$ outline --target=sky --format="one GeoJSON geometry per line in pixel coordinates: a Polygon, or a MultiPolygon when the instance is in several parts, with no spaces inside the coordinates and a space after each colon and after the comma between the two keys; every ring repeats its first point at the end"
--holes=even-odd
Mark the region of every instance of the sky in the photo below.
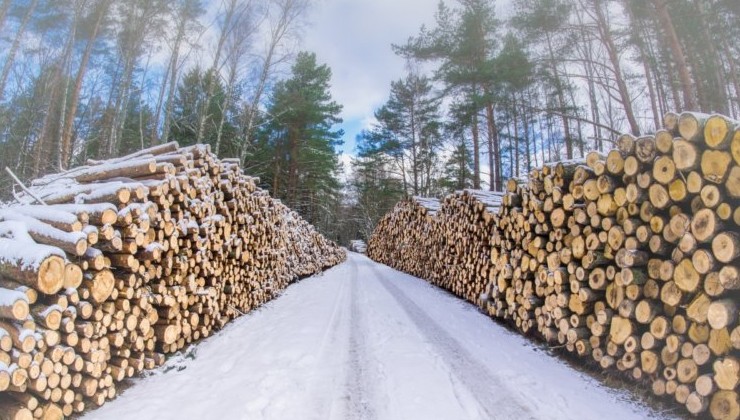
{"type": "Polygon", "coordinates": [[[372,123],[374,111],[387,101],[391,82],[403,77],[405,73],[405,60],[392,52],[391,44],[403,44],[409,37],[417,34],[422,24],[433,26],[438,0],[317,0],[309,17],[303,40],[302,48],[316,53],[319,62],[327,64],[332,70],[332,97],[344,107],[342,115],[344,122],[340,127],[345,131],[343,151],[345,155],[355,154],[355,136],[372,123]]]}

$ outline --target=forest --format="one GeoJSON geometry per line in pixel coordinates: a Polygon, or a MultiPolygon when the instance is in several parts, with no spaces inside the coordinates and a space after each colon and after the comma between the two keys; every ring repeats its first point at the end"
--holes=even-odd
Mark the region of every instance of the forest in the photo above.
{"type": "Polygon", "coordinates": [[[441,196],[447,191],[469,188],[501,191],[506,179],[526,177],[530,170],[547,162],[584,157],[589,150],[608,151],[619,134],[651,132],[662,126],[662,116],[668,111],[718,112],[736,119],[740,110],[740,51],[738,47],[740,2],[715,0],[616,0],[517,0],[496,3],[485,0],[440,1],[434,22],[393,46],[394,51],[408,61],[408,72],[390,85],[389,100],[375,112],[376,124],[357,139],[356,186],[364,220],[360,221],[361,232],[367,232],[400,195],[441,196]]]}
{"type": "MultiPolygon", "coordinates": [[[[500,190],[507,179],[525,177],[529,170],[546,162],[584,157],[589,150],[608,150],[619,133],[639,134],[657,129],[666,111],[718,112],[736,119],[740,116],[740,3],[734,0],[448,0],[440,2],[433,22],[415,22],[419,30],[389,47],[406,62],[406,71],[388,86],[387,101],[375,111],[373,122],[356,140],[351,167],[345,169],[339,160],[344,134],[340,129],[342,106],[331,97],[332,70],[312,52],[301,51],[300,34],[308,29],[305,17],[313,4],[308,0],[0,0],[0,170],[7,168],[24,182],[92,160],[109,158],[175,140],[184,146],[205,142],[221,158],[238,158],[247,174],[260,177],[261,186],[296,210],[329,237],[342,243],[369,236],[378,219],[404,195],[438,196],[464,188],[500,190]]],[[[0,199],[11,201],[16,183],[5,171],[0,176],[0,199]]]]}

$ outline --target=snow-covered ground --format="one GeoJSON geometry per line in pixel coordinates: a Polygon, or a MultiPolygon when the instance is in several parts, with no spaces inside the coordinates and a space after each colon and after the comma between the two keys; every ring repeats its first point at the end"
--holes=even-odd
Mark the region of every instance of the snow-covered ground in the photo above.
{"type": "Polygon", "coordinates": [[[226,328],[144,378],[134,380],[134,385],[113,401],[87,414],[84,419],[397,419],[402,420],[421,419],[641,419],[656,415],[647,408],[631,401],[629,395],[603,387],[595,380],[574,370],[521,337],[500,327],[472,306],[420,280],[375,263],[361,255],[350,253],[346,263],[292,286],[276,300],[230,324],[226,328]]]}

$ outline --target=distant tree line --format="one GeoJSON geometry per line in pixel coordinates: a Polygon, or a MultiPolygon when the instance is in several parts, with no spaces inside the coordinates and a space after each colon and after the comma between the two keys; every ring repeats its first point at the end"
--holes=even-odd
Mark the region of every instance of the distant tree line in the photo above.
{"type": "Polygon", "coordinates": [[[740,112],[740,1],[724,0],[512,0],[505,20],[497,17],[494,0],[447,0],[439,3],[433,26],[424,26],[404,43],[392,46],[395,52],[408,61],[408,73],[391,84],[388,102],[375,112],[375,125],[358,136],[358,157],[354,163],[353,190],[356,197],[355,221],[358,232],[367,232],[398,198],[405,195],[441,196],[445,192],[466,188],[501,190],[507,178],[525,176],[531,168],[556,160],[582,157],[590,150],[608,150],[616,134],[627,132],[638,135],[659,129],[664,112],[686,110],[721,113],[738,119],[740,112]]]}

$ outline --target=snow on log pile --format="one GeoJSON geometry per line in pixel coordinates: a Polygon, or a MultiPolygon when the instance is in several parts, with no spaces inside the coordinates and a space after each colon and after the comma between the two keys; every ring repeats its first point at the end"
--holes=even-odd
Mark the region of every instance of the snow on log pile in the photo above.
{"type": "Polygon", "coordinates": [[[738,320],[740,280],[740,123],[719,115],[668,113],[665,118],[665,128],[647,137],[621,136],[607,156],[591,152],[584,160],[555,163],[533,171],[525,185],[511,180],[498,205],[486,203],[491,197],[471,192],[446,196],[434,217],[424,217],[418,202],[404,201],[381,220],[368,244],[368,256],[377,261],[427,279],[479,304],[490,315],[599,364],[604,369],[646,385],[657,395],[673,399],[694,414],[710,415],[716,419],[739,419],[738,383],[740,375],[740,327],[738,320]]]}
{"type": "Polygon", "coordinates": [[[273,298],[292,281],[343,261],[345,254],[298,215],[256,186],[256,179],[243,175],[236,161],[218,159],[204,146],[181,148],[174,142],[113,160],[97,162],[59,174],[50,175],[33,182],[27,193],[17,197],[22,204],[0,209],[0,413],[2,418],[61,417],[99,405],[116,396],[116,383],[139,372],[160,365],[167,355],[222,328],[227,322],[273,298]]]}

